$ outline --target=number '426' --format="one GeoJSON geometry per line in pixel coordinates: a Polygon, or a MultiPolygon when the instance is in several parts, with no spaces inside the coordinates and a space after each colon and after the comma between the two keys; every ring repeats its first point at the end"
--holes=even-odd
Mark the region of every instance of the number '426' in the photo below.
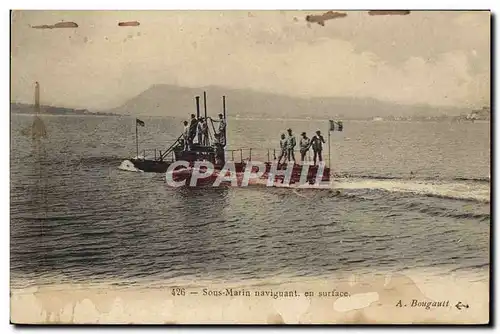
{"type": "Polygon", "coordinates": [[[185,289],[183,288],[173,288],[171,291],[172,295],[175,296],[185,296],[185,289]]]}

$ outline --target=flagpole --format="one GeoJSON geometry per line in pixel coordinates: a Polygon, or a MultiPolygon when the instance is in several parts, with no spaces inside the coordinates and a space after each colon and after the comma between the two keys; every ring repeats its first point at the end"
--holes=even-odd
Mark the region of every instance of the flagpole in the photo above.
{"type": "Polygon", "coordinates": [[[331,153],[330,142],[331,130],[329,127],[328,132],[328,167],[330,171],[331,174],[331,162],[330,157],[331,153]]]}
{"type": "Polygon", "coordinates": [[[136,133],[136,159],[139,159],[139,155],[138,152],[139,154],[138,138],[138,131],[137,118],[135,123],[136,133]]]}

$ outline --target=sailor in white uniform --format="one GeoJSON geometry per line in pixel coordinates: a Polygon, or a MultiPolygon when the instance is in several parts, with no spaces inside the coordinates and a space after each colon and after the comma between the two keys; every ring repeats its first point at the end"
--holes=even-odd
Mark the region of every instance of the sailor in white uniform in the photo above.
{"type": "Polygon", "coordinates": [[[288,149],[288,145],[287,144],[288,142],[286,137],[285,134],[281,134],[280,147],[281,150],[280,155],[278,161],[278,165],[280,164],[281,160],[286,161],[288,149]]]}
{"type": "Polygon", "coordinates": [[[190,147],[189,144],[190,128],[189,123],[188,121],[184,121],[183,137],[184,141],[184,149],[185,151],[189,150],[190,147]]]}
{"type": "Polygon", "coordinates": [[[310,139],[307,137],[306,132],[302,132],[301,136],[302,136],[299,142],[301,158],[301,162],[304,162],[305,158],[306,155],[309,150],[310,144],[310,139]]]}

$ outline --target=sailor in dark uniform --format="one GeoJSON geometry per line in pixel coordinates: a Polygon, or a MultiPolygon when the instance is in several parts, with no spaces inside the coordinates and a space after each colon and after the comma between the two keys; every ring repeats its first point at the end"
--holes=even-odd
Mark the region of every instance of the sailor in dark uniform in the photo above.
{"type": "Polygon", "coordinates": [[[314,159],[314,165],[316,165],[317,157],[321,163],[322,159],[322,154],[321,156],[322,150],[322,144],[326,142],[325,141],[319,130],[318,130],[311,140],[311,146],[313,150],[314,154],[313,161],[314,159]]]}
{"type": "Polygon", "coordinates": [[[189,131],[189,138],[188,136],[189,146],[191,147],[193,143],[194,139],[196,135],[198,124],[198,119],[197,119],[195,114],[191,114],[191,117],[189,131]]]}

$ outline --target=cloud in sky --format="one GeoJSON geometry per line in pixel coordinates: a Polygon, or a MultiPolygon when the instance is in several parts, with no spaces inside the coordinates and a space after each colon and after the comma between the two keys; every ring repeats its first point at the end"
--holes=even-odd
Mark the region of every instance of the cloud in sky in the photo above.
{"type": "Polygon", "coordinates": [[[306,15],[321,15],[321,12],[302,11],[202,12],[152,11],[17,11],[12,13],[12,101],[32,102],[33,96],[33,83],[38,80],[42,85],[43,103],[76,107],[103,108],[114,107],[145,90],[152,84],[162,83],[193,87],[219,85],[231,88],[245,88],[296,96],[329,96],[368,97],[405,104],[424,103],[433,105],[477,107],[490,103],[490,12],[437,12],[413,11],[408,15],[371,16],[366,12],[348,12],[346,17],[327,21],[324,26],[305,21],[306,15]],[[29,26],[52,24],[62,21],[78,23],[78,29],[33,29],[29,26]],[[141,24],[119,27],[118,22],[136,22],[141,24]]]}

